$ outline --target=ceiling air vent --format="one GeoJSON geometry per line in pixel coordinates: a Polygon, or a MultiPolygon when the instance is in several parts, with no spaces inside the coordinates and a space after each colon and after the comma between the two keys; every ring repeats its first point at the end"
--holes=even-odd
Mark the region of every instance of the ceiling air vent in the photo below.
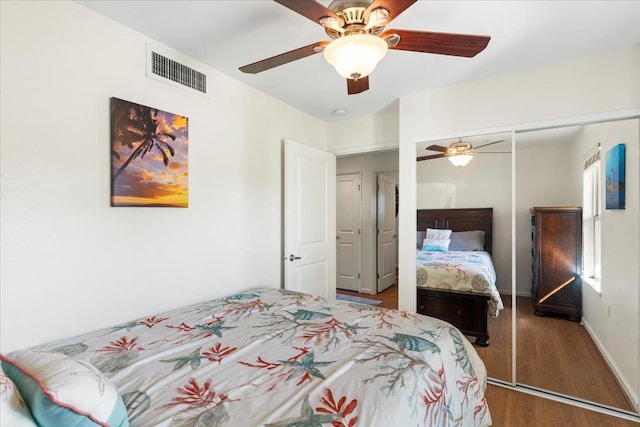
{"type": "Polygon", "coordinates": [[[207,93],[206,85],[207,83],[206,74],[198,71],[188,66],[173,60],[153,50],[149,49],[147,53],[148,64],[147,71],[147,75],[151,77],[158,78],[168,83],[176,84],[199,92],[205,94],[207,93]]]}

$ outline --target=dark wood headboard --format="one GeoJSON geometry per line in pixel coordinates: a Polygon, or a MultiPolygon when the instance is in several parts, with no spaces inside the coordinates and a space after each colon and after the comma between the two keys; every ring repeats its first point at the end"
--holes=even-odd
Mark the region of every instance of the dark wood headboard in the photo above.
{"type": "Polygon", "coordinates": [[[461,208],[459,209],[431,209],[417,210],[417,231],[424,231],[428,228],[439,229],[450,229],[454,231],[463,231],[482,230],[485,232],[484,247],[485,251],[492,254],[492,238],[493,208],[461,208]]]}

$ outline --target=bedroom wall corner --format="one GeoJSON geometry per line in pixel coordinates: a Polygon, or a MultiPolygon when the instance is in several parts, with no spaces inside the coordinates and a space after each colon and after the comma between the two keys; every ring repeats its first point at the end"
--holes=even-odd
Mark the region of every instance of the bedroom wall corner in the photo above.
{"type": "Polygon", "coordinates": [[[327,123],[327,150],[339,156],[362,153],[392,150],[397,150],[399,143],[398,129],[399,125],[398,118],[398,109],[392,108],[374,114],[352,119],[346,119],[327,123]]]}
{"type": "MultiPolygon", "coordinates": [[[[602,144],[601,152],[602,162],[606,162],[606,153],[615,145],[622,142],[626,144],[626,181],[629,185],[626,194],[626,206],[624,210],[616,210],[604,209],[604,194],[600,195],[603,205],[601,225],[602,247],[602,289],[600,294],[583,281],[583,316],[585,324],[621,383],[632,398],[637,408],[640,389],[639,351],[640,281],[640,265],[637,258],[640,253],[640,189],[637,185],[640,181],[640,119],[600,123],[585,126],[575,144],[575,163],[582,164],[585,155],[597,141],[602,144]]],[[[604,167],[601,180],[605,179],[604,167]]]]}
{"type": "Polygon", "coordinates": [[[0,298],[0,351],[5,352],[120,323],[164,310],[258,286],[280,287],[281,277],[282,139],[286,137],[326,150],[327,124],[204,65],[208,78],[208,95],[203,96],[145,77],[147,38],[72,1],[40,2],[0,2],[0,7],[1,126],[0,298]],[[109,99],[113,96],[189,117],[189,208],[110,208],[109,99]]]}

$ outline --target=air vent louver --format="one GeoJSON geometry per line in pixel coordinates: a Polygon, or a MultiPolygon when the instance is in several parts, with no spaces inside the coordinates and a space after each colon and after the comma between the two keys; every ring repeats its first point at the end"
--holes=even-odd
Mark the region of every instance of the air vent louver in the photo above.
{"type": "Polygon", "coordinates": [[[184,86],[205,94],[207,93],[206,84],[206,74],[200,72],[194,69],[166,57],[154,51],[150,51],[150,71],[153,75],[158,76],[184,86]]]}

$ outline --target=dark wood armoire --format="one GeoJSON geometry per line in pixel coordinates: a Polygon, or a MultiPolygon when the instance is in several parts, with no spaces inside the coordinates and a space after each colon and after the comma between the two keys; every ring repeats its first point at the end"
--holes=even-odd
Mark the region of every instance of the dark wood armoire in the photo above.
{"type": "Polygon", "coordinates": [[[537,315],[556,314],[563,315],[574,321],[580,321],[582,314],[582,285],[581,274],[582,252],[582,209],[578,207],[532,207],[531,211],[532,265],[532,298],[535,311],[537,315]]]}

